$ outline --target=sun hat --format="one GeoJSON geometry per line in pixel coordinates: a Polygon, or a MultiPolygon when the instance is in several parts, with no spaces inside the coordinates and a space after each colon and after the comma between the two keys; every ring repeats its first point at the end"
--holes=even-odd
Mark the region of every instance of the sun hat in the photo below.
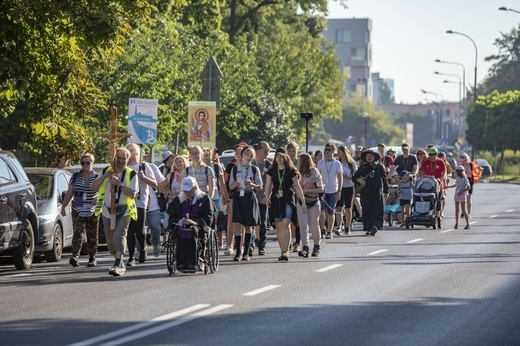
{"type": "Polygon", "coordinates": [[[167,150],[166,151],[162,153],[162,162],[165,163],[165,161],[170,157],[175,155],[171,152],[172,151],[167,150]]]}
{"type": "Polygon", "coordinates": [[[372,150],[368,150],[361,153],[361,159],[364,161],[366,161],[366,155],[369,154],[373,154],[375,157],[375,161],[379,160],[380,158],[380,156],[378,152],[372,150]]]}

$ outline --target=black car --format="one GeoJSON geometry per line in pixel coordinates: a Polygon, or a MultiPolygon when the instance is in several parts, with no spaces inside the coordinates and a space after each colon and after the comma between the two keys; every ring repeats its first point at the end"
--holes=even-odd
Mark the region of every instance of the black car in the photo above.
{"type": "Polygon", "coordinates": [[[33,260],[35,248],[35,240],[38,239],[38,221],[36,197],[34,186],[32,185],[18,160],[11,152],[5,151],[0,151],[0,255],[11,255],[16,269],[27,269],[31,267],[33,260]]]}
{"type": "Polygon", "coordinates": [[[483,169],[482,173],[482,177],[491,177],[493,172],[492,167],[487,160],[483,159],[475,159],[476,164],[482,168],[483,169]]]}

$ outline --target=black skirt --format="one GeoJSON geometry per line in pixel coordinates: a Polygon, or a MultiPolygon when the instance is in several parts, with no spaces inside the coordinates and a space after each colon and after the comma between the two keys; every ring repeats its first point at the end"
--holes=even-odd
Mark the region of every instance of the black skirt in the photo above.
{"type": "Polygon", "coordinates": [[[240,193],[237,189],[233,194],[233,213],[232,222],[240,224],[244,226],[256,226],[260,224],[260,212],[258,202],[255,191],[248,192],[250,191],[245,192],[244,196],[240,196],[240,193]]]}

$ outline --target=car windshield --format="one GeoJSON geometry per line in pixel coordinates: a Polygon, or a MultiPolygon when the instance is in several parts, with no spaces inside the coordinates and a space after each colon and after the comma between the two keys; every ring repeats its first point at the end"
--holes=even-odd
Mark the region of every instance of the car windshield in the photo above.
{"type": "Polygon", "coordinates": [[[476,159],[476,163],[480,166],[489,166],[489,162],[488,164],[487,160],[483,159],[476,159]]]}
{"type": "Polygon", "coordinates": [[[34,185],[36,194],[39,200],[46,200],[51,198],[53,189],[53,180],[51,175],[33,174],[28,174],[30,182],[34,185]]]}

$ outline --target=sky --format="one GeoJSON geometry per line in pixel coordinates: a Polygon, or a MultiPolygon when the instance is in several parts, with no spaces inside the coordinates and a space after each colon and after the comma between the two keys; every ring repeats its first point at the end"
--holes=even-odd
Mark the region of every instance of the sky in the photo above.
{"type": "Polygon", "coordinates": [[[435,100],[435,96],[422,94],[421,89],[441,95],[438,100],[458,102],[459,96],[459,86],[457,77],[434,75],[435,71],[446,74],[456,74],[462,79],[463,70],[461,66],[434,62],[436,59],[464,64],[466,85],[472,89],[474,84],[475,56],[475,48],[470,39],[456,34],[446,34],[447,29],[462,33],[472,38],[478,49],[477,70],[477,82],[479,83],[485,78],[492,63],[484,62],[484,58],[498,53],[498,48],[493,45],[495,40],[520,25],[520,13],[508,11],[499,11],[498,7],[505,7],[520,11],[520,1],[516,0],[349,0],[347,9],[340,6],[338,1],[329,0],[329,18],[368,18],[372,20],[372,72],[380,72],[380,78],[393,78],[395,85],[395,99],[397,103],[425,103],[432,102],[424,98],[435,100]],[[446,79],[455,83],[442,83],[446,79]]]}

